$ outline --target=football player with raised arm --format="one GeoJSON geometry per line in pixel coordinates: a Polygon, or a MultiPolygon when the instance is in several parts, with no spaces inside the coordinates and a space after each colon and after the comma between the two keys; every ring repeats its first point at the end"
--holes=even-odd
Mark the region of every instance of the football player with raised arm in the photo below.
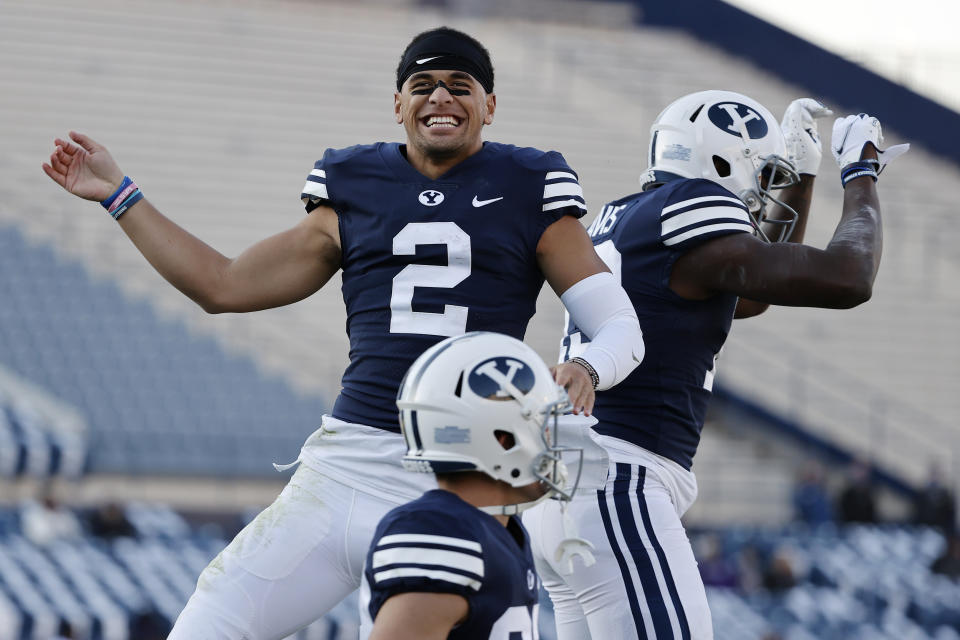
{"type": "Polygon", "coordinates": [[[105,148],[83,134],[70,132],[70,140],[59,139],[44,172],[71,194],[101,203],[160,275],[211,313],[254,311],[293,303],[313,294],[341,269],[351,357],[336,404],[300,450],[300,467],[277,500],[240,533],[200,576],[197,588],[173,629],[171,639],[280,639],[322,615],[360,585],[360,567],[376,522],[392,507],[415,498],[436,485],[432,477],[403,473],[400,463],[404,450],[394,401],[401,378],[415,358],[441,339],[475,330],[497,331],[522,339],[544,278],[564,301],[574,319],[594,343],[578,360],[555,368],[556,381],[567,389],[576,412],[590,412],[596,388],[608,388],[626,376],[642,358],[643,344],[636,315],[625,292],[595,252],[579,220],[586,210],[577,177],[559,153],[482,141],[482,128],[493,121],[496,104],[493,69],[488,51],[471,36],[445,27],[416,35],[400,57],[393,100],[396,122],[405,127],[406,143],[378,143],[326,151],[310,172],[301,196],[309,216],[293,228],[258,242],[235,258],[227,258],[162,215],[119,168],[105,148]]]}
{"type": "MultiPolygon", "coordinates": [[[[361,640],[537,640],[539,584],[527,534],[516,515],[550,496],[568,501],[576,487],[568,487],[555,420],[569,406],[566,392],[555,383],[547,366],[531,348],[509,336],[486,332],[474,332],[442,341],[420,356],[406,375],[397,399],[407,450],[403,465],[409,470],[436,474],[439,488],[389,512],[378,525],[366,559],[361,597],[361,640]]],[[[570,470],[570,477],[578,478],[578,468],[570,470]]]]}
{"type": "MultiPolygon", "coordinates": [[[[582,536],[594,545],[595,564],[572,573],[549,552],[564,517],[557,505],[545,504],[524,514],[540,573],[554,603],[560,640],[712,639],[711,617],[694,556],[680,519],[696,497],[697,487],[692,466],[712,388],[716,358],[735,318],[759,314],[770,304],[845,309],[868,301],[881,256],[881,228],[876,176],[905,146],[882,151],[880,122],[862,113],[835,121],[832,144],[844,190],[843,208],[834,235],[824,250],[801,244],[821,152],[816,120],[831,112],[812,98],[791,102],[780,126],[767,109],[749,97],[726,91],[704,91],[680,98],[665,109],[652,126],[648,170],[641,179],[642,191],[606,205],[588,230],[598,252],[625,287],[637,311],[648,348],[644,360],[622,383],[597,395],[593,432],[600,447],[585,446],[591,459],[605,460],[599,474],[586,474],[568,512],[582,536]]],[[[561,360],[574,357],[590,344],[572,318],[563,342],[561,360]]]]}

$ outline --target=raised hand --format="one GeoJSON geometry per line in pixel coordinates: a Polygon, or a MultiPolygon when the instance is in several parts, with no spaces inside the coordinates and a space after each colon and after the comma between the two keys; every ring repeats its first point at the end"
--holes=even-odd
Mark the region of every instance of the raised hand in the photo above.
{"type": "Polygon", "coordinates": [[[817,119],[832,115],[832,111],[817,100],[810,98],[803,98],[792,101],[787,108],[781,123],[781,127],[786,143],[788,159],[799,174],[816,175],[822,156],[822,146],[817,126],[817,119]]]}
{"type": "Polygon", "coordinates": [[[878,173],[891,161],[909,149],[909,144],[902,144],[893,146],[885,150],[881,149],[883,138],[882,130],[879,120],[864,113],[856,115],[850,115],[836,120],[833,127],[831,149],[838,165],[842,168],[854,162],[864,159],[864,151],[868,144],[872,145],[876,152],[877,157],[878,173]]]}
{"type": "Polygon", "coordinates": [[[85,135],[71,131],[69,135],[69,142],[58,138],[54,141],[56,147],[50,158],[50,162],[42,165],[44,172],[59,185],[72,194],[88,200],[101,201],[111,196],[123,181],[124,175],[106,148],[100,145],[85,135]]]}

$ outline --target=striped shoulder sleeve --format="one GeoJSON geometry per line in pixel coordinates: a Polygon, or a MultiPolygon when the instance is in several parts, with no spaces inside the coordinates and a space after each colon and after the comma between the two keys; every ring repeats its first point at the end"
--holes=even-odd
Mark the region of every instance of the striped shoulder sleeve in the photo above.
{"type": "Polygon", "coordinates": [[[548,224],[566,215],[572,215],[579,218],[586,214],[587,208],[577,174],[570,168],[562,154],[555,151],[544,151],[530,147],[515,147],[503,146],[510,149],[514,160],[517,164],[541,177],[542,181],[535,185],[538,196],[540,187],[543,189],[540,204],[541,210],[549,220],[548,224]]]}
{"type": "Polygon", "coordinates": [[[716,184],[705,180],[687,180],[671,193],[666,200],[660,214],[660,237],[663,244],[673,250],[685,251],[707,240],[718,236],[744,232],[752,233],[754,228],[746,206],[741,200],[728,191],[716,184]]]}
{"type": "Polygon", "coordinates": [[[318,160],[308,175],[301,194],[301,199],[308,213],[330,200],[327,187],[327,176],[323,160],[318,160]]]}
{"type": "Polygon", "coordinates": [[[562,169],[547,171],[545,175],[542,205],[542,212],[560,213],[573,215],[579,218],[583,216],[587,210],[582,189],[579,183],[577,175],[567,166],[562,169]]]}
{"type": "Polygon", "coordinates": [[[413,591],[449,592],[467,596],[480,590],[484,579],[483,549],[480,542],[469,532],[467,524],[450,516],[443,516],[434,512],[408,513],[405,517],[391,523],[371,546],[366,570],[372,590],[394,593],[413,591]]]}

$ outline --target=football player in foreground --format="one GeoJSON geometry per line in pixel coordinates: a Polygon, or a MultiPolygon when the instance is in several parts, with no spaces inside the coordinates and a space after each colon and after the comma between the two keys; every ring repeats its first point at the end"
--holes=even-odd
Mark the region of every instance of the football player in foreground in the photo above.
{"type": "MultiPolygon", "coordinates": [[[[824,250],[801,244],[821,152],[816,120],[831,112],[815,100],[801,99],[789,104],[781,127],[766,108],[746,96],[726,91],[705,91],[682,97],[667,107],[652,126],[648,170],[641,179],[643,191],[607,204],[588,230],[600,255],[625,286],[638,314],[647,346],[645,361],[618,386],[597,394],[594,432],[602,450],[584,445],[589,457],[607,458],[609,466],[600,474],[586,474],[570,510],[582,536],[595,546],[596,564],[571,574],[548,553],[562,517],[555,505],[548,503],[524,514],[541,576],[553,599],[560,640],[712,639],[711,616],[694,556],[680,519],[696,497],[697,485],[691,469],[711,392],[715,362],[734,318],[760,314],[769,304],[846,309],[868,301],[880,261],[882,240],[876,178],[883,166],[906,149],[903,145],[882,152],[880,122],[864,114],[837,119],[831,144],[844,188],[843,210],[832,239],[824,250]]],[[[590,343],[572,320],[569,324],[560,358],[571,358],[590,343]]]]}
{"type": "Polygon", "coordinates": [[[532,349],[516,339],[497,333],[475,332],[441,341],[418,358],[403,381],[397,401],[407,448],[403,466],[412,471],[435,473],[439,488],[389,512],[378,525],[366,559],[361,597],[361,638],[375,640],[504,640],[513,637],[537,640],[539,585],[526,532],[515,515],[551,496],[569,500],[575,487],[566,487],[567,472],[562,461],[555,421],[569,406],[566,392],[553,381],[549,369],[532,349]]]}
{"type": "Polygon", "coordinates": [[[83,134],[71,132],[70,141],[59,139],[44,172],[71,194],[100,202],[161,275],[210,313],[254,311],[293,303],[314,293],[341,269],[351,357],[333,410],[307,440],[297,461],[303,462],[277,500],[242,531],[199,577],[197,588],[175,625],[171,639],[268,639],[284,637],[324,614],[360,585],[360,569],[374,527],[384,513],[436,486],[433,477],[403,473],[400,462],[405,449],[397,420],[395,397],[402,377],[417,356],[442,339],[475,330],[492,330],[522,339],[545,278],[562,299],[580,328],[594,340],[580,360],[558,366],[555,380],[568,390],[575,411],[591,411],[595,388],[607,388],[625,377],[642,358],[643,344],[636,315],[624,290],[597,256],[579,220],[586,210],[577,177],[560,154],[482,141],[482,127],[492,123],[496,106],[493,69],[488,51],[472,37],[445,27],[418,34],[404,50],[397,71],[393,113],[406,132],[406,144],[380,143],[326,151],[309,174],[301,196],[309,215],[293,228],[263,240],[230,260],[162,215],[120,169],[105,148],[83,134]]]}

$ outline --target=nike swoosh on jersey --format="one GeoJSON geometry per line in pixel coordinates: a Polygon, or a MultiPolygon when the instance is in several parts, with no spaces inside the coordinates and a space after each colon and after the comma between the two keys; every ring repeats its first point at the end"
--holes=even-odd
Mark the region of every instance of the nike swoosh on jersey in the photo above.
{"type": "Polygon", "coordinates": [[[503,199],[503,196],[487,200],[479,200],[477,196],[474,196],[472,203],[473,207],[482,207],[487,205],[498,201],[503,199]]]}
{"type": "Polygon", "coordinates": [[[434,60],[444,56],[432,56],[434,57],[430,57],[416,60],[416,64],[424,64],[432,60],[434,60]]]}

